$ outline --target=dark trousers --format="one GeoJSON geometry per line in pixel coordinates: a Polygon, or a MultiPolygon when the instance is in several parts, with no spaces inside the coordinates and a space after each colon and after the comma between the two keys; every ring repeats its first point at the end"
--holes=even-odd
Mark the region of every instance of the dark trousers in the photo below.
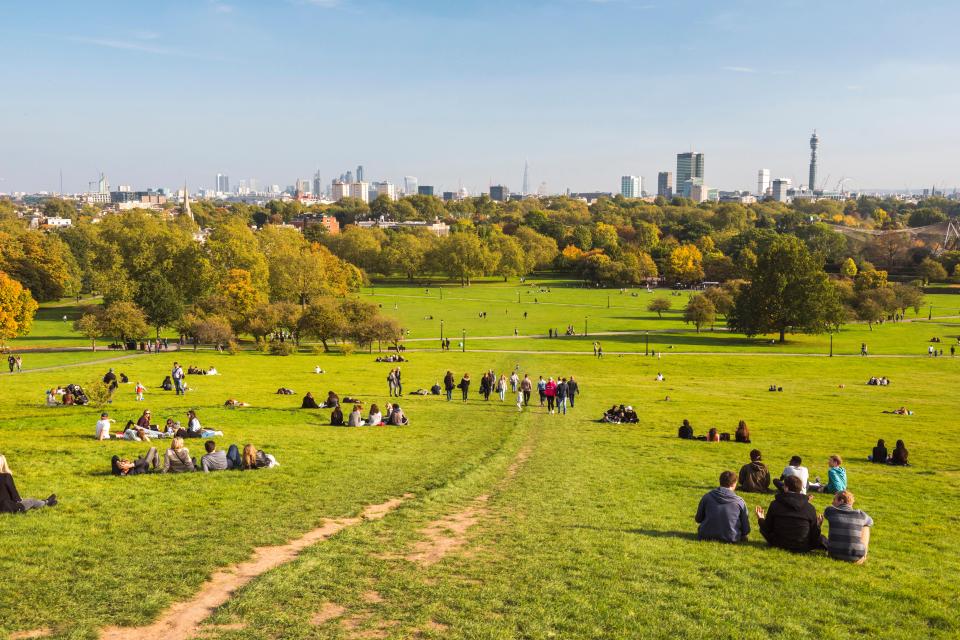
{"type": "Polygon", "coordinates": [[[527,390],[523,390],[524,405],[528,405],[529,403],[530,398],[531,394],[531,391],[527,390]]]}
{"type": "Polygon", "coordinates": [[[240,469],[242,463],[240,453],[236,444],[231,444],[226,455],[228,462],[228,469],[240,469]]]}
{"type": "Polygon", "coordinates": [[[555,397],[553,396],[546,396],[548,410],[552,410],[554,409],[554,405],[555,397]]]}
{"type": "Polygon", "coordinates": [[[468,388],[463,388],[462,391],[462,401],[467,403],[469,390],[468,388]]]}
{"type": "Polygon", "coordinates": [[[539,391],[540,405],[540,406],[544,406],[544,404],[546,397],[545,393],[543,391],[539,391]]]}
{"type": "Polygon", "coordinates": [[[446,395],[447,401],[451,401],[452,399],[453,390],[451,387],[450,389],[446,389],[446,395]]]}

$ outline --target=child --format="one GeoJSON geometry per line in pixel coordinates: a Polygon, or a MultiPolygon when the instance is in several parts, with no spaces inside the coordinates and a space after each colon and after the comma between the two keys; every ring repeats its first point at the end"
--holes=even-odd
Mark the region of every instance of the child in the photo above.
{"type": "Polygon", "coordinates": [[[136,396],[136,401],[143,401],[144,397],[145,387],[138,381],[135,388],[136,396]]]}

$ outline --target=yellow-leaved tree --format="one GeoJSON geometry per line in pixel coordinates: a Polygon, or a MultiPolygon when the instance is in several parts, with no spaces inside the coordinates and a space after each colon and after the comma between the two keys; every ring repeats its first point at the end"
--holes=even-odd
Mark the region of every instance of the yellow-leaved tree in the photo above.
{"type": "Polygon", "coordinates": [[[35,313],[38,307],[29,290],[24,288],[19,282],[11,278],[4,272],[0,271],[0,345],[4,345],[6,340],[25,335],[30,331],[35,313]]]}

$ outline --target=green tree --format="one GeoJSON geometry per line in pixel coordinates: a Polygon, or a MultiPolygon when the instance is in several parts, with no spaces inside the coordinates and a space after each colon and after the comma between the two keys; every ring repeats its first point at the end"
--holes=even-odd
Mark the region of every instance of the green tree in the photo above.
{"type": "Polygon", "coordinates": [[[652,312],[656,312],[661,320],[662,318],[662,313],[670,310],[672,304],[670,300],[666,298],[653,298],[648,305],[647,309],[652,312]]]}
{"type": "Polygon", "coordinates": [[[700,294],[694,294],[689,299],[684,311],[684,316],[685,322],[694,324],[698,333],[700,333],[701,327],[707,325],[711,325],[715,322],[716,314],[716,309],[712,301],[704,295],[700,294]]]}
{"type": "Polygon", "coordinates": [[[112,336],[122,343],[132,340],[143,338],[147,335],[148,329],[147,319],[142,309],[133,302],[119,301],[104,307],[100,316],[104,335],[112,336]]]}
{"type": "Polygon", "coordinates": [[[91,340],[91,345],[92,351],[96,352],[96,341],[105,335],[102,321],[97,313],[89,312],[84,314],[73,323],[74,330],[80,333],[85,337],[91,340]]]}
{"type": "Polygon", "coordinates": [[[451,278],[459,279],[462,286],[469,286],[473,278],[484,275],[493,269],[496,264],[496,258],[474,233],[454,233],[441,240],[436,247],[432,261],[451,278]]]}
{"type": "Polygon", "coordinates": [[[162,274],[157,274],[140,285],[135,301],[145,313],[150,325],[154,327],[158,339],[163,328],[172,326],[183,314],[185,305],[180,293],[162,274]]]}
{"type": "Polygon", "coordinates": [[[329,298],[324,298],[312,302],[306,309],[299,320],[298,327],[299,333],[304,337],[320,340],[325,352],[329,352],[329,341],[342,337],[346,331],[346,323],[342,315],[340,307],[336,300],[329,298]]]}
{"type": "Polygon", "coordinates": [[[785,342],[786,332],[820,333],[839,326],[843,318],[843,312],[838,293],[830,283],[821,263],[813,256],[802,241],[792,236],[780,236],[758,256],[757,264],[750,275],[750,283],[743,286],[727,319],[730,328],[750,336],[773,332],[779,333],[780,342],[785,342]]]}
{"type": "Polygon", "coordinates": [[[726,288],[720,287],[709,287],[701,294],[714,305],[715,312],[724,316],[728,316],[734,305],[734,299],[730,292],[726,288]]]}
{"type": "Polygon", "coordinates": [[[931,258],[927,257],[921,263],[918,269],[925,283],[945,281],[948,276],[947,272],[941,263],[931,258]]]}
{"type": "Polygon", "coordinates": [[[857,274],[858,270],[855,262],[852,258],[848,257],[843,263],[841,267],[841,275],[847,278],[854,278],[857,274]]]}
{"type": "Polygon", "coordinates": [[[411,233],[398,232],[392,235],[387,245],[383,247],[380,256],[381,272],[387,275],[394,273],[404,274],[411,282],[415,276],[423,270],[427,251],[429,244],[428,240],[411,233]]]}
{"type": "Polygon", "coordinates": [[[226,279],[230,271],[239,269],[248,272],[252,287],[263,292],[268,291],[269,269],[268,264],[256,236],[242,218],[229,218],[214,229],[204,246],[212,266],[221,280],[226,279]]]}

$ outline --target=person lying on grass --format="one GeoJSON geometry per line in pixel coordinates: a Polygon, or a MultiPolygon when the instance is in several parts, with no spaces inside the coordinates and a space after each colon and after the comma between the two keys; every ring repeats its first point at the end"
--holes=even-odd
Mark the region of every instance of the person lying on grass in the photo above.
{"type": "Polygon", "coordinates": [[[230,445],[229,450],[225,452],[217,448],[215,441],[211,440],[207,440],[204,444],[206,454],[201,458],[200,465],[203,472],[210,472],[237,469],[239,469],[242,463],[240,453],[238,447],[234,444],[230,445]]]}
{"type": "Polygon", "coordinates": [[[915,414],[912,410],[908,410],[905,406],[902,406],[897,409],[893,410],[884,410],[882,413],[886,414],[903,415],[911,416],[915,414]]]}
{"type": "Polygon", "coordinates": [[[751,492],[766,493],[770,491],[771,477],[769,472],[762,460],[761,452],[757,449],[750,450],[750,458],[751,462],[741,467],[739,474],[739,484],[742,491],[751,492]]]}
{"type": "Polygon", "coordinates": [[[725,471],[720,474],[719,487],[710,491],[701,498],[694,520],[699,524],[698,531],[698,539],[734,543],[747,540],[750,530],[749,516],[744,500],[736,495],[737,477],[732,471],[725,471]]]}
{"type": "Polygon", "coordinates": [[[845,469],[842,465],[842,460],[840,456],[836,455],[831,455],[828,460],[828,483],[824,485],[817,476],[814,483],[810,483],[808,490],[817,492],[834,494],[847,489],[847,477],[845,469]]]}
{"type": "Polygon", "coordinates": [[[133,461],[114,455],[111,460],[111,473],[116,476],[124,477],[132,475],[139,475],[148,473],[152,470],[156,470],[159,460],[159,456],[156,447],[150,447],[145,455],[137,458],[133,461]]]}
{"type": "Polygon", "coordinates": [[[867,557],[870,535],[870,529],[873,525],[873,519],[861,510],[853,509],[854,495],[845,489],[835,494],[832,504],[824,510],[821,521],[826,520],[829,526],[828,536],[820,539],[831,558],[859,564],[864,563],[867,557]]]}
{"type": "Polygon", "coordinates": [[[279,465],[274,456],[258,449],[253,444],[248,444],[244,446],[241,458],[240,470],[254,470],[264,468],[271,468],[279,465]]]}
{"type": "Polygon", "coordinates": [[[52,494],[45,500],[30,498],[22,498],[16,488],[11,470],[4,455],[0,455],[0,513],[20,513],[35,509],[55,506],[58,502],[56,494],[52,494]]]}
{"type": "Polygon", "coordinates": [[[785,493],[777,494],[766,513],[759,505],[755,509],[759,528],[763,536],[770,546],[796,552],[806,552],[821,547],[820,520],[808,497],[801,493],[802,483],[798,476],[788,476],[784,482],[785,493]]]}

